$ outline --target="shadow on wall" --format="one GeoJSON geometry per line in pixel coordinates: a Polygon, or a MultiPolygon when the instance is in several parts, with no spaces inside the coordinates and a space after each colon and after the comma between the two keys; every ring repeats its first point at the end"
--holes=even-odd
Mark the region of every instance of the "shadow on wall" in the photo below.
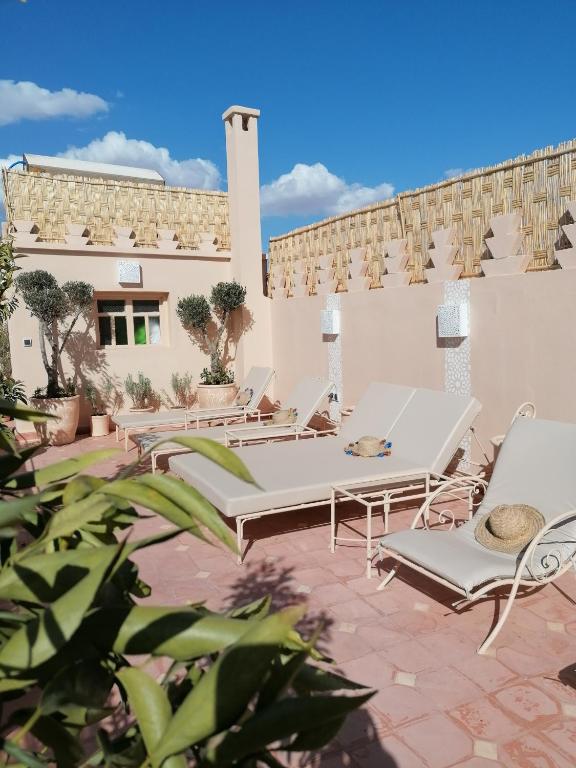
{"type": "MultiPolygon", "coordinates": [[[[96,344],[94,329],[94,320],[90,318],[84,330],[73,331],[70,335],[66,344],[64,352],[68,357],[73,371],[71,378],[79,395],[83,395],[89,382],[93,383],[100,392],[108,391],[108,397],[107,410],[114,414],[124,406],[124,393],[123,382],[110,371],[105,351],[96,344]]],[[[80,417],[81,423],[86,422],[91,414],[90,407],[85,398],[82,396],[80,417]]],[[[63,382],[66,378],[61,367],[59,373],[63,382]]]]}

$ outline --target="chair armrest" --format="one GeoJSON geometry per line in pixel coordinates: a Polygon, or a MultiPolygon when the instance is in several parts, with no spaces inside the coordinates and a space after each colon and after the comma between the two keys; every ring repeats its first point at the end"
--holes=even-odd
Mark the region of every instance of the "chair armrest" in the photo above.
{"type": "Polygon", "coordinates": [[[486,480],[479,476],[453,477],[440,484],[426,499],[418,511],[411,525],[411,529],[415,529],[421,520],[424,524],[424,528],[429,528],[429,517],[431,512],[437,516],[440,522],[444,522],[451,521],[451,528],[454,524],[455,520],[454,515],[451,510],[446,510],[438,511],[431,509],[431,505],[441,497],[446,496],[450,497],[454,500],[462,500],[461,494],[464,490],[472,497],[485,490],[488,486],[486,480]]]}
{"type": "Polygon", "coordinates": [[[548,522],[544,526],[530,543],[520,561],[517,563],[515,581],[521,581],[526,567],[536,582],[543,584],[557,577],[573,565],[576,567],[576,538],[555,528],[561,523],[570,520],[576,521],[576,508],[557,516],[548,522]],[[547,546],[557,545],[557,549],[552,549],[544,555],[542,562],[543,574],[533,574],[534,557],[539,546],[546,543],[543,539],[554,529],[554,541],[548,543],[547,546]],[[561,550],[562,545],[572,545],[572,554],[567,557],[561,550]],[[566,540],[561,539],[565,534],[566,540]]]}

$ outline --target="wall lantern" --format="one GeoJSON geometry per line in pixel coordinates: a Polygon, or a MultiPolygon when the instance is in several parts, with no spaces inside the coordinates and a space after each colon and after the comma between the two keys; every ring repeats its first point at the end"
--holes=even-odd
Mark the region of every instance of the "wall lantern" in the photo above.
{"type": "Polygon", "coordinates": [[[338,310],[325,309],[320,311],[321,329],[322,334],[326,336],[336,336],[340,334],[340,311],[338,310]]]}
{"type": "Polygon", "coordinates": [[[117,279],[119,284],[128,284],[132,285],[141,283],[141,268],[140,263],[133,261],[118,260],[117,263],[117,279]]]}
{"type": "Polygon", "coordinates": [[[439,305],[437,313],[437,332],[439,338],[464,338],[468,336],[470,328],[468,304],[463,303],[461,304],[445,304],[439,305]]]}

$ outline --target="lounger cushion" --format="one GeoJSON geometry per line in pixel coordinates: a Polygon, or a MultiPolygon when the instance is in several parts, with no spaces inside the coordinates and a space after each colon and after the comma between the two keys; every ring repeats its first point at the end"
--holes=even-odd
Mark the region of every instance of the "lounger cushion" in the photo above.
{"type": "Polygon", "coordinates": [[[385,548],[399,554],[468,592],[478,585],[497,577],[508,578],[513,577],[516,565],[516,556],[488,550],[476,542],[474,538],[463,535],[463,528],[450,531],[405,530],[389,534],[382,539],[382,543],[385,548]]]}
{"type": "Polygon", "coordinates": [[[408,530],[385,536],[382,541],[385,548],[398,553],[462,588],[467,590],[493,579],[513,576],[522,553],[515,555],[493,552],[476,542],[474,535],[478,515],[488,513],[500,504],[524,503],[536,507],[548,521],[563,513],[575,510],[575,520],[561,525],[548,534],[545,542],[539,546],[524,575],[526,577],[541,575],[557,562],[556,553],[560,552],[560,561],[569,557],[575,552],[576,532],[576,425],[544,420],[519,419],[514,422],[503,444],[486,494],[473,520],[450,532],[442,531],[408,530]]]}
{"type": "Polygon", "coordinates": [[[341,439],[347,443],[355,441],[364,435],[371,435],[388,438],[393,426],[416,392],[416,388],[380,382],[373,382],[369,386],[352,413],[344,422],[340,432],[341,439]]]}
{"type": "Polygon", "coordinates": [[[439,466],[438,456],[448,455],[447,465],[480,407],[476,400],[439,392],[432,399],[415,397],[421,390],[393,385],[377,383],[370,385],[345,428],[338,437],[235,449],[260,485],[259,489],[236,479],[219,467],[198,455],[183,455],[171,458],[169,464],[174,473],[199,489],[226,516],[244,515],[278,507],[329,499],[332,485],[396,476],[401,480],[408,475],[421,476],[439,466]],[[392,456],[379,458],[360,458],[347,456],[343,450],[349,442],[363,434],[392,435],[392,456]],[[409,412],[413,400],[420,415],[427,408],[435,408],[441,415],[433,420],[434,430],[425,429],[426,421],[421,422],[420,432],[416,431],[409,412]],[[425,440],[426,451],[420,451],[420,439],[425,440]],[[443,408],[442,403],[446,400],[454,404],[443,408]],[[421,461],[424,455],[428,464],[421,461]]]}
{"type": "Polygon", "coordinates": [[[184,425],[186,419],[184,410],[169,411],[149,412],[134,414],[126,414],[114,416],[113,420],[116,425],[121,428],[144,428],[157,426],[184,425]]]}
{"type": "Polygon", "coordinates": [[[425,474],[426,468],[416,466],[408,460],[395,456],[376,458],[364,458],[352,457],[345,454],[340,440],[334,436],[268,445],[258,445],[234,450],[242,459],[260,487],[255,486],[238,479],[215,464],[196,454],[184,454],[171,457],[169,463],[173,472],[195,487],[225,515],[231,517],[281,507],[324,500],[330,497],[332,484],[349,483],[359,480],[380,477],[388,473],[393,477],[416,474],[425,474]]]}
{"type": "Polygon", "coordinates": [[[303,377],[296,385],[283,402],[283,409],[294,409],[297,413],[296,423],[306,426],[312,418],[314,414],[320,407],[324,399],[333,387],[332,383],[323,379],[312,377],[303,377]]]}
{"type": "Polygon", "coordinates": [[[416,389],[407,406],[401,412],[387,436],[392,443],[393,453],[407,457],[416,463],[429,468],[431,472],[442,473],[450,462],[461,440],[481,409],[481,405],[476,399],[428,389],[416,389]]]}

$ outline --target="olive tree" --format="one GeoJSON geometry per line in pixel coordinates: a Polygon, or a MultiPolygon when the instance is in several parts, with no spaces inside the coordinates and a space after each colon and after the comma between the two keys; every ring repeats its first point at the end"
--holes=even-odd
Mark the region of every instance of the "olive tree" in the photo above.
{"type": "Polygon", "coordinates": [[[69,281],[60,286],[54,276],[43,269],[21,273],[16,280],[16,286],[32,316],[37,317],[39,324],[39,340],[42,359],[47,376],[46,397],[57,397],[63,394],[58,382],[59,360],[73,329],[81,315],[91,307],[93,299],[93,287],[84,281],[69,281]]]}
{"type": "Polygon", "coordinates": [[[191,332],[196,342],[210,357],[210,369],[205,368],[202,372],[201,379],[204,384],[223,384],[233,382],[233,377],[225,368],[223,357],[224,343],[229,332],[228,323],[231,315],[245,303],[246,289],[235,281],[231,282],[220,282],[213,287],[209,299],[202,295],[190,295],[179,300],[177,307],[177,314],[184,328],[191,332]]]}

